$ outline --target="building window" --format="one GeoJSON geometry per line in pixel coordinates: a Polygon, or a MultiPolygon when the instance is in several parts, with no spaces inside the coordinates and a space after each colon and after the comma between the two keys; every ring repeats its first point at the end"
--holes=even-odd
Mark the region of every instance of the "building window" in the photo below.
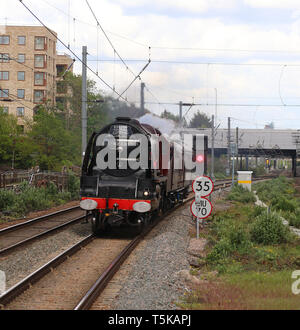
{"type": "Polygon", "coordinates": [[[34,90],[34,103],[39,103],[43,102],[44,96],[44,91],[42,90],[34,90]]]}
{"type": "Polygon", "coordinates": [[[25,79],[25,72],[23,71],[18,71],[17,76],[18,80],[20,81],[24,81],[25,79]]]}
{"type": "Polygon", "coordinates": [[[9,45],[10,41],[10,37],[8,36],[3,35],[1,36],[0,37],[0,44],[3,45],[9,45]]]}
{"type": "Polygon", "coordinates": [[[2,107],[3,111],[3,113],[8,114],[9,111],[9,107],[2,107]]]}
{"type": "Polygon", "coordinates": [[[23,99],[24,99],[25,95],[25,90],[23,89],[18,89],[17,92],[17,97],[23,99]]]}
{"type": "Polygon", "coordinates": [[[5,98],[9,97],[9,90],[7,89],[1,89],[0,87],[0,98],[5,98]]]}
{"type": "Polygon", "coordinates": [[[26,41],[26,37],[24,36],[18,36],[18,45],[25,45],[26,41]]]}
{"type": "Polygon", "coordinates": [[[34,58],[34,64],[35,68],[46,68],[46,59],[45,55],[35,55],[34,58]]]}
{"type": "Polygon", "coordinates": [[[67,70],[67,66],[65,65],[56,65],[57,74],[57,78],[58,77],[62,76],[65,71],[67,70]]]}
{"type": "Polygon", "coordinates": [[[46,74],[42,72],[35,72],[34,75],[34,85],[39,86],[45,86],[46,84],[46,74]]]}
{"type": "Polygon", "coordinates": [[[19,117],[23,117],[24,115],[24,107],[17,107],[17,116],[19,117]]]}
{"type": "Polygon", "coordinates": [[[46,38],[44,37],[35,37],[35,50],[46,50],[46,38]]]}
{"type": "Polygon", "coordinates": [[[0,71],[0,80],[9,80],[9,72],[7,71],[0,71]]]}
{"type": "Polygon", "coordinates": [[[21,63],[25,63],[25,54],[18,54],[18,62],[21,63]]]}
{"type": "Polygon", "coordinates": [[[0,63],[8,63],[9,61],[9,54],[0,54],[0,63]]]}

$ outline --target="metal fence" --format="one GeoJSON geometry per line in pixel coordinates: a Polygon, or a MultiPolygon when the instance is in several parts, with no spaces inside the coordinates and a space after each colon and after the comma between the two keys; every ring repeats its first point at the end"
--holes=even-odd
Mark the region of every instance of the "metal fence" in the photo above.
{"type": "Polygon", "coordinates": [[[13,189],[17,186],[24,181],[27,181],[31,185],[37,187],[41,187],[46,186],[49,182],[53,182],[57,186],[59,190],[63,191],[63,190],[67,189],[68,179],[69,173],[51,172],[45,171],[39,172],[27,171],[23,171],[17,170],[19,171],[4,172],[0,173],[0,189],[13,189]]]}

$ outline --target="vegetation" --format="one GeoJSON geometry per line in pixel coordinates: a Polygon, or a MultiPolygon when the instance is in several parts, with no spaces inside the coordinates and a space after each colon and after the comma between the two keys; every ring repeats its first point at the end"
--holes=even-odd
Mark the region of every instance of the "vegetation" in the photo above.
{"type": "MultiPolygon", "coordinates": [[[[166,110],[164,110],[164,112],[159,116],[162,118],[163,118],[167,119],[172,120],[177,123],[180,123],[180,119],[179,115],[175,115],[170,112],[166,110]]],[[[183,117],[182,121],[182,125],[183,127],[187,127],[187,123],[185,117],[183,117]]]]}
{"type": "MultiPolygon", "coordinates": [[[[81,76],[70,73],[65,74],[64,80],[60,81],[58,88],[62,91],[68,91],[67,96],[58,100],[56,107],[51,106],[48,100],[42,105],[36,107],[33,122],[25,118],[25,132],[21,131],[15,116],[6,113],[0,108],[0,166],[6,165],[9,168],[29,168],[38,164],[41,170],[53,170],[60,171],[63,165],[81,165],[81,76]]],[[[88,137],[93,131],[97,131],[118,116],[123,116],[138,117],[146,113],[134,106],[114,99],[110,97],[103,97],[102,93],[96,88],[96,83],[89,79],[87,83],[88,95],[87,99],[88,109],[88,137]]]]}
{"type": "MultiPolygon", "coordinates": [[[[203,235],[209,239],[206,257],[201,264],[200,279],[206,279],[205,283],[195,286],[194,290],[184,296],[183,301],[179,304],[181,308],[199,309],[299,309],[299,298],[292,294],[291,289],[292,280],[291,275],[294,270],[299,269],[300,263],[300,239],[289,230],[288,226],[284,226],[281,215],[291,214],[290,223],[298,223],[296,219],[300,218],[299,208],[288,207],[288,211],[278,203],[274,203],[271,211],[266,210],[266,208],[254,205],[252,200],[248,199],[248,192],[235,186],[228,199],[234,201],[231,207],[225,211],[218,211],[211,218],[203,235]]],[[[292,201],[291,205],[298,203],[292,181],[285,178],[280,178],[269,181],[260,183],[255,186],[259,189],[259,195],[267,199],[268,193],[272,194],[272,200],[266,201],[270,206],[278,191],[292,201]]],[[[194,268],[193,273],[197,273],[194,268]]]]}
{"type": "Polygon", "coordinates": [[[281,218],[278,214],[274,213],[269,214],[265,211],[255,219],[250,231],[252,240],[257,243],[266,245],[271,244],[276,244],[285,243],[289,241],[291,236],[290,231],[283,223],[281,218]]]}
{"type": "Polygon", "coordinates": [[[1,212],[4,216],[15,217],[22,217],[30,212],[48,208],[65,203],[75,198],[78,198],[79,192],[78,178],[71,175],[69,178],[69,191],[60,192],[55,184],[51,182],[45,187],[41,188],[32,187],[28,182],[23,182],[19,187],[19,191],[18,193],[8,190],[0,190],[0,208],[1,212]]]}
{"type": "Polygon", "coordinates": [[[212,127],[212,123],[210,118],[204,113],[203,113],[198,110],[198,111],[193,117],[190,122],[188,127],[191,128],[210,128],[212,127]]]}
{"type": "Polygon", "coordinates": [[[300,200],[296,193],[292,180],[282,176],[278,177],[278,178],[268,181],[257,183],[254,186],[260,199],[270,206],[271,210],[279,212],[282,216],[284,218],[289,221],[290,225],[300,228],[300,200]]]}
{"type": "Polygon", "coordinates": [[[245,188],[244,188],[240,185],[236,185],[238,184],[234,185],[227,197],[228,200],[237,201],[237,202],[246,203],[255,202],[256,200],[254,193],[245,188]]]}

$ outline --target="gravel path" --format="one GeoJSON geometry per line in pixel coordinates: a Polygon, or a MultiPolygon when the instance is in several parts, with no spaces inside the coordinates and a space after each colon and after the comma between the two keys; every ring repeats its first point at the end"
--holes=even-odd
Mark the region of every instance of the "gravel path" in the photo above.
{"type": "Polygon", "coordinates": [[[90,224],[78,223],[57,233],[53,236],[45,237],[45,238],[34,242],[22,249],[16,251],[0,258],[0,270],[5,272],[6,280],[6,290],[27,276],[47,262],[83,238],[91,233],[90,224]]]}
{"type": "Polygon", "coordinates": [[[181,270],[190,268],[187,259],[186,249],[189,241],[189,237],[188,233],[189,229],[190,218],[189,205],[178,210],[157,226],[147,237],[145,246],[137,253],[135,262],[122,289],[120,291],[117,300],[112,308],[115,309],[133,310],[166,309],[176,309],[175,301],[178,301],[185,291],[185,287],[176,273],[181,270]]]}

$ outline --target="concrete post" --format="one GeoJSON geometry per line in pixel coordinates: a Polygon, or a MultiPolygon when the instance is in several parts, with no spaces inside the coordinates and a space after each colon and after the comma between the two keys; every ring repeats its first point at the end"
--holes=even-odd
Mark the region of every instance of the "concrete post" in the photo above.
{"type": "Polygon", "coordinates": [[[83,46],[82,49],[82,158],[83,160],[84,156],[87,144],[87,46],[83,46]]]}

